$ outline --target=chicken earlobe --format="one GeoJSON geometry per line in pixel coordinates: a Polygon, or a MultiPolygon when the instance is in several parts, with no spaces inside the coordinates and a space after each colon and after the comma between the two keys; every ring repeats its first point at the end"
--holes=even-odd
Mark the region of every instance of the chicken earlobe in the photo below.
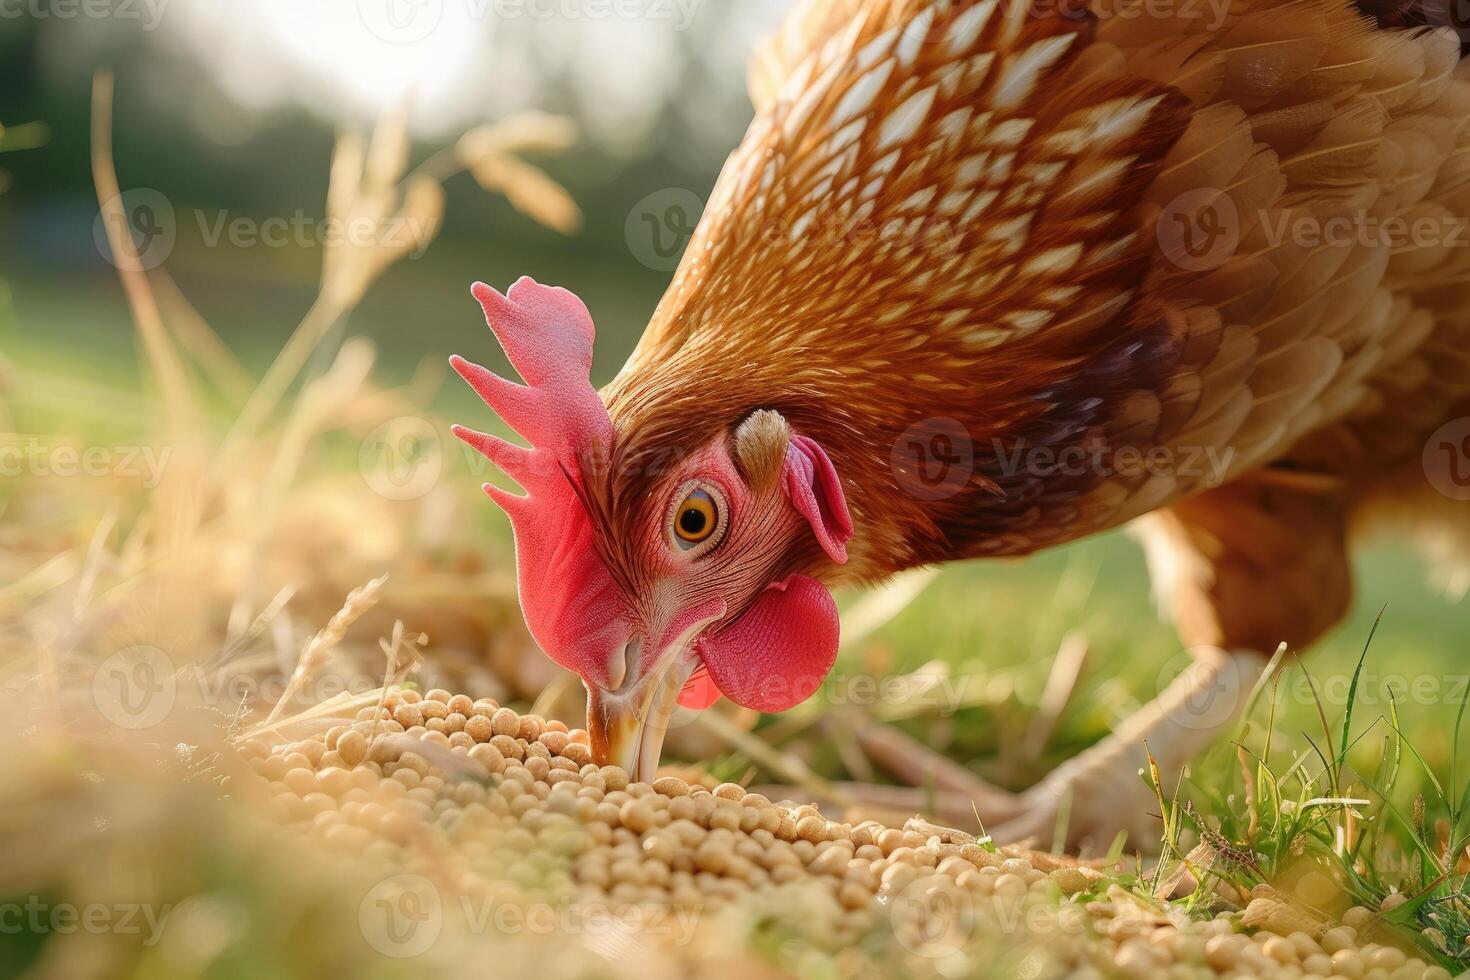
{"type": "Polygon", "coordinates": [[[792,436],[788,446],[783,478],[783,487],[794,508],[809,522],[820,545],[834,563],[843,564],[847,559],[846,545],[853,535],[853,526],[836,468],[818,443],[804,436],[792,436]]]}

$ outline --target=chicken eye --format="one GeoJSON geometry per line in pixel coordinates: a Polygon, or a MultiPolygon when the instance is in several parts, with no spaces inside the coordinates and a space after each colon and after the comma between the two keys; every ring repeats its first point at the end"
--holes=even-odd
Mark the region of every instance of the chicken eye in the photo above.
{"type": "Polygon", "coordinates": [[[702,491],[698,491],[683,502],[676,526],[676,533],[681,540],[696,543],[704,541],[713,533],[716,515],[712,499],[702,491]]]}
{"type": "Polygon", "coordinates": [[[724,516],[722,500],[717,493],[702,485],[695,484],[688,487],[679,495],[670,515],[670,528],[673,541],[681,551],[688,552],[697,549],[705,551],[715,546],[724,529],[724,516]]]}
{"type": "Polygon", "coordinates": [[[701,543],[709,539],[714,533],[718,517],[717,507],[713,499],[707,491],[700,489],[690,493],[678,506],[674,528],[676,537],[682,542],[692,545],[701,543]]]}

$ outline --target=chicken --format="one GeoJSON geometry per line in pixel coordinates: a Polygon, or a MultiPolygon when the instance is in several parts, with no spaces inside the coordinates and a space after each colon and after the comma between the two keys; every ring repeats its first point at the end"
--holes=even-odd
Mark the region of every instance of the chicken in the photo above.
{"type": "MultiPolygon", "coordinates": [[[[531,448],[462,428],[456,432],[522,484],[525,496],[486,487],[514,523],[522,609],[539,646],[586,681],[595,754],[649,778],[675,703],[704,708],[721,696],[759,711],[782,711],[812,695],[833,665],[840,632],[831,588],[879,583],[905,570],[964,559],[1022,555],[1133,522],[1145,547],[1155,588],[1195,661],[1158,699],[1102,742],[1015,797],[976,781],[964,787],[999,838],[1048,833],[1065,807],[1074,844],[1148,828],[1139,769],[1145,738],[1162,766],[1176,769],[1233,723],[1280,643],[1301,651],[1339,620],[1352,600],[1348,542],[1366,517],[1436,499],[1434,459],[1470,448],[1470,358],[1470,82],[1452,29],[1403,30],[1404,8],[1364,13],[1342,0],[1122,0],[1097,8],[991,0],[807,0],[756,55],[750,77],[756,118],[724,169],[673,282],[626,367],[600,395],[589,384],[593,321],[571,293],[522,280],[504,297],[482,284],[474,290],[525,387],[456,358],[455,367],[531,448]]],[[[1464,504],[1437,508],[1445,532],[1470,537],[1464,504]]]]}

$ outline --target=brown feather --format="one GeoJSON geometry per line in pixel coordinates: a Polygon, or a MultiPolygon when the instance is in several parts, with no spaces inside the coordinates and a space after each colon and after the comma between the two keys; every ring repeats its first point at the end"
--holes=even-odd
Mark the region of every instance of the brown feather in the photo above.
{"type": "Polygon", "coordinates": [[[1451,377],[1442,365],[1460,366],[1470,322],[1468,250],[1430,247],[1397,254],[1378,241],[1300,242],[1294,229],[1411,216],[1460,221],[1470,214],[1470,77],[1455,67],[1457,38],[1386,31],[1335,0],[1229,0],[1216,23],[1201,24],[1198,5],[1120,0],[1079,8],[974,0],[805,0],[753,61],[750,85],[758,112],[744,142],[729,160],[675,279],[626,369],[605,392],[620,441],[607,521],[635,512],[650,493],[649,464],[730,436],[749,476],[767,480],[775,440],[742,425],[766,409],[825,446],[841,473],[857,527],[845,571],[808,548],[791,562],[819,575],[872,580],[913,565],[969,556],[1023,553],[1113,526],[1268,465],[1346,474],[1361,456],[1331,458],[1345,444],[1407,455],[1441,413],[1470,397],[1470,373],[1451,377]],[[968,434],[967,479],[939,500],[908,487],[897,454],[913,432],[929,432],[938,420],[953,420],[968,434]],[[1090,467],[1042,472],[1035,456],[1101,448],[1106,452],[1217,453],[1223,467],[1208,473],[1090,467]],[[1233,214],[1219,260],[1197,263],[1165,246],[1166,222],[1233,214]]]}
{"type": "Polygon", "coordinates": [[[734,435],[734,458],[744,478],[753,490],[764,490],[771,487],[782,471],[790,438],[790,429],[784,418],[777,412],[764,409],[754,413],[741,422],[734,435]]]}

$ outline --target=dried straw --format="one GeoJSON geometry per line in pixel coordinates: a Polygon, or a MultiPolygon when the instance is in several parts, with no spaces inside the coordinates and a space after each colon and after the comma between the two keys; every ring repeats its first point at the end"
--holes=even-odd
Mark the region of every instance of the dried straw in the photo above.
{"type": "Polygon", "coordinates": [[[317,633],[307,645],[288,683],[286,691],[273,708],[265,723],[268,727],[278,719],[286,707],[300,692],[304,686],[320,669],[328,652],[341,642],[353,624],[379,602],[380,594],[388,579],[386,575],[369,582],[349,594],[341,608],[331,619],[325,628],[317,633]]]}

